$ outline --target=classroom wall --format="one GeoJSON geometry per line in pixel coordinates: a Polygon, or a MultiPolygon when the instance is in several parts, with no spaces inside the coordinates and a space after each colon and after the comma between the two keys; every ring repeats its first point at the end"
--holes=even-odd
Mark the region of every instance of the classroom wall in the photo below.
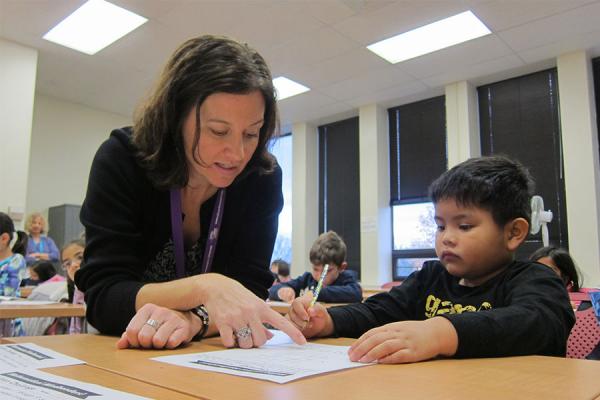
{"type": "Polygon", "coordinates": [[[0,211],[8,213],[13,219],[17,229],[21,229],[26,200],[28,168],[29,163],[33,108],[38,54],[37,50],[8,41],[0,40],[0,105],[0,159],[2,163],[0,170],[0,211]]]}
{"type": "Polygon", "coordinates": [[[49,207],[64,204],[81,204],[84,198],[92,159],[100,144],[106,139],[113,128],[131,125],[130,117],[110,113],[36,93],[34,107],[26,207],[27,213],[38,211],[46,214],[49,207]]]}

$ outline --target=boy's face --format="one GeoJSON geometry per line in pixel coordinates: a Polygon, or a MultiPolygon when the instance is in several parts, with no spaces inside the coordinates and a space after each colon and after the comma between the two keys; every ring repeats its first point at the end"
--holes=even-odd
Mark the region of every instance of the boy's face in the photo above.
{"type": "Polygon", "coordinates": [[[452,199],[444,199],[435,204],[435,220],[438,227],[436,234],[436,253],[442,263],[451,275],[461,278],[460,284],[467,286],[476,286],[481,284],[497,274],[512,260],[512,252],[508,245],[508,237],[507,228],[498,227],[489,211],[476,207],[468,207],[460,206],[452,199]]]}
{"type": "MultiPolygon", "coordinates": [[[[330,263],[329,262],[329,266],[327,274],[323,282],[323,287],[330,285],[338,279],[340,271],[340,268],[334,264],[330,263]]],[[[318,264],[312,266],[312,277],[318,282],[324,269],[323,265],[318,264]]]]}

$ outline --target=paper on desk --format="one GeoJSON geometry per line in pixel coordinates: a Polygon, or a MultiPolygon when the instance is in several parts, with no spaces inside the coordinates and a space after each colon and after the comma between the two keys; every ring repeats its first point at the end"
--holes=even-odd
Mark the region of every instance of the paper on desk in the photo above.
{"type": "Polygon", "coordinates": [[[153,360],[192,368],[272,381],[278,383],[285,383],[305,377],[345,369],[366,366],[370,364],[350,362],[347,354],[348,346],[338,346],[309,343],[305,345],[287,344],[268,344],[260,348],[246,349],[234,349],[202,353],[158,357],[153,360]]]}
{"type": "Polygon", "coordinates": [[[62,354],[32,343],[20,343],[18,344],[12,344],[0,345],[0,360],[2,360],[0,368],[8,368],[15,369],[28,368],[35,369],[42,368],[63,366],[80,364],[84,364],[85,362],[62,354]]]}
{"type": "Polygon", "coordinates": [[[41,305],[56,304],[60,303],[55,301],[37,300],[11,300],[7,301],[0,301],[0,304],[4,306],[6,305],[10,306],[37,305],[41,305]]]}
{"type": "Polygon", "coordinates": [[[106,388],[98,385],[86,383],[58,376],[32,369],[4,369],[4,367],[0,367],[0,398],[7,399],[48,400],[71,399],[83,399],[90,398],[96,400],[108,399],[115,400],[141,400],[146,398],[106,388]]]}

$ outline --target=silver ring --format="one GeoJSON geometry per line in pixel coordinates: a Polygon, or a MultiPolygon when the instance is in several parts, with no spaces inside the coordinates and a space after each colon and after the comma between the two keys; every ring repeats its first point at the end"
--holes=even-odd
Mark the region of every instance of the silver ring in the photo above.
{"type": "Polygon", "coordinates": [[[154,319],[149,319],[144,323],[147,325],[148,325],[153,328],[157,331],[161,325],[162,323],[154,319]]]}
{"type": "Polygon", "coordinates": [[[236,337],[240,340],[245,339],[252,336],[252,329],[247,326],[241,328],[235,332],[236,337]]]}

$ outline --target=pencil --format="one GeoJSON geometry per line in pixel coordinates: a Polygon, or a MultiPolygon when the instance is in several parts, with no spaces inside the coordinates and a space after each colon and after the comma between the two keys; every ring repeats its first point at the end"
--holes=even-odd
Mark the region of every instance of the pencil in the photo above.
{"type": "Polygon", "coordinates": [[[329,268],[329,264],[325,264],[324,268],[317,285],[313,293],[313,298],[310,303],[309,308],[313,306],[316,302],[319,294],[321,290],[324,279],[327,273],[329,268]]]}

